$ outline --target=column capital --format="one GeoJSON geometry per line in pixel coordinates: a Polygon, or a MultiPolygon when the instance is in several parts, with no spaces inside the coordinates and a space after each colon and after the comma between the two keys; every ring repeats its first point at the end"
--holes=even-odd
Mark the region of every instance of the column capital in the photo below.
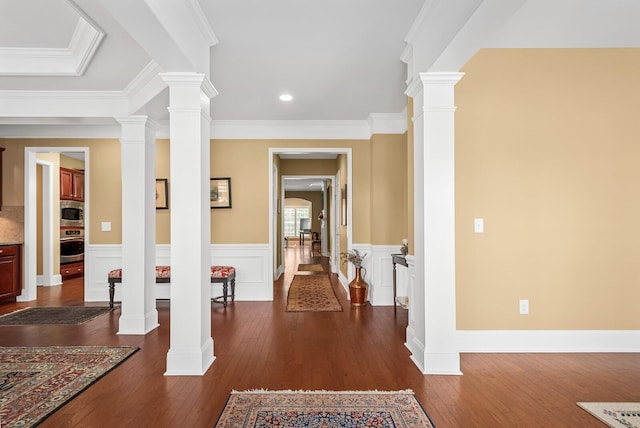
{"type": "Polygon", "coordinates": [[[144,115],[131,115],[133,116],[114,117],[121,125],[121,143],[132,142],[143,142],[154,141],[157,131],[161,129],[161,125],[157,122],[144,115]]]}
{"type": "Polygon", "coordinates": [[[168,72],[158,74],[170,88],[181,87],[199,87],[206,96],[210,99],[218,95],[218,92],[210,81],[203,73],[181,72],[168,72]]]}
{"type": "Polygon", "coordinates": [[[462,72],[421,72],[409,83],[405,94],[414,98],[423,91],[425,87],[432,86],[455,86],[464,75],[462,72]]]}

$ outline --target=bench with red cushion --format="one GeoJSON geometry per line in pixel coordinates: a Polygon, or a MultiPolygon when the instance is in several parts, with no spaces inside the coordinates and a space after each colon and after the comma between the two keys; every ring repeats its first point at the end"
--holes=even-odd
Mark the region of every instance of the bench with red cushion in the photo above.
{"type": "MultiPolygon", "coordinates": [[[[231,301],[234,302],[235,298],[235,268],[230,266],[211,266],[210,275],[211,279],[211,283],[222,283],[223,287],[223,296],[211,298],[214,302],[223,303],[224,307],[227,308],[228,292],[228,283],[231,282],[231,301]]],[[[115,283],[122,283],[122,269],[115,269],[108,272],[109,294],[109,305],[112,309],[114,305],[115,283]]],[[[170,266],[156,266],[155,270],[156,276],[156,283],[166,283],[170,282],[170,266]]]]}

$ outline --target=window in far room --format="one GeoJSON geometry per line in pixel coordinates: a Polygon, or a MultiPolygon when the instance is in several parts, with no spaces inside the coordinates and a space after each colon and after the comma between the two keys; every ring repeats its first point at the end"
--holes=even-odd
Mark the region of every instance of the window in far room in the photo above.
{"type": "Polygon", "coordinates": [[[285,204],[283,220],[284,220],[284,237],[298,237],[299,233],[300,219],[311,217],[312,207],[311,202],[298,199],[286,199],[285,204]]]}

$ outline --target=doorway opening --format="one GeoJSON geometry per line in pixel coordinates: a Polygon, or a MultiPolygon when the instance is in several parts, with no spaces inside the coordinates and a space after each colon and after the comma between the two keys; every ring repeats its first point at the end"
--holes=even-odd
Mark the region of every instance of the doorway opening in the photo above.
{"type": "MultiPolygon", "coordinates": [[[[25,147],[24,195],[25,193],[24,263],[23,290],[16,300],[21,302],[37,300],[37,285],[49,286],[62,284],[62,268],[59,273],[54,273],[60,265],[60,252],[62,231],[67,229],[63,224],[60,200],[60,158],[76,158],[82,166],[82,194],[75,193],[75,198],[82,202],[82,220],[89,220],[89,190],[88,179],[84,180],[84,173],[88,178],[89,168],[89,149],[85,147],[25,147]],[[39,252],[41,253],[39,270],[39,252]]],[[[82,227],[83,241],[82,246],[84,250],[84,242],[89,240],[89,228],[82,227]]],[[[84,273],[84,257],[81,263],[76,255],[76,270],[80,267],[84,273]]],[[[78,238],[73,236],[75,250],[80,247],[77,243],[78,238]]],[[[83,287],[86,291],[86,280],[83,287]]],[[[80,166],[76,169],[80,172],[80,166]]]]}

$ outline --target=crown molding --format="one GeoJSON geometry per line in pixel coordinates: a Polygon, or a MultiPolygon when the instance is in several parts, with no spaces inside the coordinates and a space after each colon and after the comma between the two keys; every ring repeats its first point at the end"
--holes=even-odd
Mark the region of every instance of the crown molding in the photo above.
{"type": "Polygon", "coordinates": [[[129,101],[122,91],[0,91],[0,117],[69,117],[86,118],[122,116],[129,114],[129,101]]]}
{"type": "MultiPolygon", "coordinates": [[[[68,46],[64,48],[0,48],[0,75],[13,76],[17,75],[42,76],[81,76],[95,55],[105,34],[101,29],[84,18],[84,14],[81,14],[68,46]]],[[[77,6],[73,8],[78,12],[77,6]]]]}
{"type": "Polygon", "coordinates": [[[189,0],[186,4],[190,14],[195,21],[198,28],[208,46],[212,46],[217,45],[219,41],[213,30],[213,29],[208,20],[198,1],[199,0],[189,0]]]}
{"type": "Polygon", "coordinates": [[[371,135],[370,127],[366,120],[272,120],[213,120],[211,124],[211,138],[218,139],[277,139],[281,140],[294,139],[347,139],[368,140],[371,135]]]}
{"type": "Polygon", "coordinates": [[[369,115],[368,122],[370,129],[370,134],[402,134],[407,131],[407,115],[406,108],[400,113],[372,113],[369,115]]]}

